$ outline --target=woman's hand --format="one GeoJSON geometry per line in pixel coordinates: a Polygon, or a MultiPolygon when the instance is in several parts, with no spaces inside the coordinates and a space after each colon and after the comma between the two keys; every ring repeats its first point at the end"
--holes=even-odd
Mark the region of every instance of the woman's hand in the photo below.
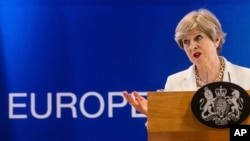
{"type": "Polygon", "coordinates": [[[148,111],[147,106],[147,100],[143,97],[137,92],[135,91],[130,94],[126,91],[124,91],[122,92],[129,104],[132,106],[138,111],[146,115],[147,115],[148,111]]]}

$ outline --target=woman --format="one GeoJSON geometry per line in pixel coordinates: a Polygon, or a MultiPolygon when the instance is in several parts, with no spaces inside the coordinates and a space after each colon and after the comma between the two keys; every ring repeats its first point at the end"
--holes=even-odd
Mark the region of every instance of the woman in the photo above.
{"type": "MultiPolygon", "coordinates": [[[[190,61],[194,64],[187,69],[169,76],[167,79],[165,86],[165,91],[194,91],[204,85],[208,83],[222,81],[226,81],[231,82],[237,84],[247,90],[250,90],[250,69],[244,67],[238,66],[229,62],[225,57],[219,56],[222,46],[225,40],[225,34],[222,30],[221,25],[218,19],[209,11],[205,9],[199,9],[199,10],[190,12],[181,20],[177,26],[175,33],[175,39],[177,43],[185,52],[190,61]]],[[[143,114],[147,115],[147,100],[141,96],[135,91],[130,94],[126,91],[124,91],[123,94],[128,102],[136,109],[143,114]]]]}

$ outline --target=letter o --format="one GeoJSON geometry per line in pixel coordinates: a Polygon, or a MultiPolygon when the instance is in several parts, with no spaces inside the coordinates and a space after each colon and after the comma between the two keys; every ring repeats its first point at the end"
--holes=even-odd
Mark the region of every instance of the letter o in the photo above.
{"type": "Polygon", "coordinates": [[[105,103],[104,105],[104,100],[100,94],[96,92],[89,92],[85,93],[81,98],[80,101],[80,109],[83,115],[89,118],[96,118],[100,116],[103,112],[104,111],[104,107],[105,103]],[[89,114],[85,109],[84,104],[85,100],[90,96],[94,96],[99,100],[100,104],[99,110],[94,114],[89,114]]]}

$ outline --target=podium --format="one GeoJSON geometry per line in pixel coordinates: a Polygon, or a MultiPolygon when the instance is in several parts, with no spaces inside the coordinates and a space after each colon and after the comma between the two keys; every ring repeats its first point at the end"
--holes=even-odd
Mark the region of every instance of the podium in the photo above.
{"type": "MultiPolygon", "coordinates": [[[[171,92],[149,92],[147,97],[148,101],[148,141],[207,141],[229,141],[230,136],[229,128],[225,128],[221,129],[209,127],[199,122],[195,117],[192,112],[191,107],[191,103],[192,97],[195,92],[191,91],[182,91],[180,92],[176,91],[171,92]]],[[[246,120],[240,124],[250,124],[250,120],[249,116],[246,120]]],[[[247,91],[249,95],[250,91],[247,91]]]]}

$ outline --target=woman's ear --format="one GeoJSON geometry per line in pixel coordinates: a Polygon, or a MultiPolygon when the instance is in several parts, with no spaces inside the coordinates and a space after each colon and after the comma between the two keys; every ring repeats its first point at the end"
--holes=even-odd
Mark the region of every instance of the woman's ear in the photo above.
{"type": "Polygon", "coordinates": [[[215,47],[218,48],[220,44],[220,39],[219,38],[215,40],[215,47]]]}

